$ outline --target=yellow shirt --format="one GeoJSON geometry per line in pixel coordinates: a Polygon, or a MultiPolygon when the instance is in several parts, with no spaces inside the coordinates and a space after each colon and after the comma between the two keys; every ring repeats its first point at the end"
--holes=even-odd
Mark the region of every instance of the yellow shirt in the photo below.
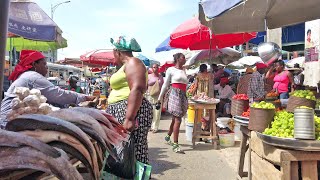
{"type": "MultiPolygon", "coordinates": [[[[128,99],[130,93],[130,89],[127,81],[125,72],[124,71],[125,65],[123,65],[118,71],[111,76],[110,81],[110,85],[112,90],[108,98],[108,104],[111,104],[116,103],[123,100],[128,99]]],[[[146,72],[146,80],[147,78],[148,72],[146,72]]]]}
{"type": "Polygon", "coordinates": [[[125,65],[123,65],[118,71],[111,76],[110,81],[110,85],[112,89],[108,98],[108,104],[110,104],[118,102],[124,100],[128,98],[130,93],[130,89],[128,84],[124,70],[125,65]]]}

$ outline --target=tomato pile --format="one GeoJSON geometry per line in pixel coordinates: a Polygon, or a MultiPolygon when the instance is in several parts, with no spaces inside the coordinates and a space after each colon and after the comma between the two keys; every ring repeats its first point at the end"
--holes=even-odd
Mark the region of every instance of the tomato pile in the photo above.
{"type": "Polygon", "coordinates": [[[270,92],[265,96],[268,97],[278,97],[280,95],[276,92],[270,92]]]}
{"type": "Polygon", "coordinates": [[[248,96],[245,94],[237,94],[232,97],[232,98],[236,100],[249,100],[248,96]]]}
{"type": "Polygon", "coordinates": [[[249,117],[250,115],[250,108],[248,108],[248,110],[244,112],[243,112],[241,116],[245,117],[249,117]]]}

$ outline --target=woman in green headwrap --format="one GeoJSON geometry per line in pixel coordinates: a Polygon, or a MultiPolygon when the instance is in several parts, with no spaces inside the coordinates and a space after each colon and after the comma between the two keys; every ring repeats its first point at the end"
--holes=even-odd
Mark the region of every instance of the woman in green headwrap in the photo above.
{"type": "Polygon", "coordinates": [[[130,39],[123,36],[116,39],[110,39],[115,48],[113,49],[116,64],[121,65],[121,68],[116,73],[111,76],[110,81],[111,90],[108,100],[108,106],[106,111],[116,117],[121,124],[123,124],[124,128],[133,133],[135,148],[136,159],[141,162],[148,163],[148,149],[147,138],[148,132],[151,126],[152,118],[152,105],[143,96],[147,89],[147,71],[142,61],[137,58],[133,57],[132,52],[141,52],[140,46],[134,38],[130,39]]]}

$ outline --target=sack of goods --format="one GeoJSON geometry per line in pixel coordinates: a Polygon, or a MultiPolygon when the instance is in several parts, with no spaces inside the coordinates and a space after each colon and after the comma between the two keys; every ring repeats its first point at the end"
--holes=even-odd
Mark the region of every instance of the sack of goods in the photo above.
{"type": "Polygon", "coordinates": [[[48,103],[46,103],[47,99],[46,97],[42,96],[40,90],[36,89],[29,90],[31,89],[24,87],[16,87],[14,91],[17,96],[17,97],[12,100],[12,110],[7,116],[8,119],[11,120],[22,114],[46,114],[51,113],[52,109],[48,103]]]}

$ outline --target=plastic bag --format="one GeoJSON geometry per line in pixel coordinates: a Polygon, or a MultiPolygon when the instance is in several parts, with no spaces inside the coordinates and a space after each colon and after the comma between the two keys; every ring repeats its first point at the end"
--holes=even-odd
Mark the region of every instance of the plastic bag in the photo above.
{"type": "Polygon", "coordinates": [[[128,141],[127,142],[123,142],[118,146],[113,148],[113,150],[116,155],[118,159],[119,160],[115,160],[113,157],[109,156],[108,155],[107,162],[105,167],[105,171],[109,173],[113,174],[119,177],[127,179],[133,179],[135,175],[135,168],[136,162],[134,146],[133,134],[131,134],[128,141]]]}
{"type": "Polygon", "coordinates": [[[151,175],[152,166],[151,166],[147,164],[145,164],[141,162],[137,161],[136,164],[136,172],[134,180],[149,180],[151,175]]]}

